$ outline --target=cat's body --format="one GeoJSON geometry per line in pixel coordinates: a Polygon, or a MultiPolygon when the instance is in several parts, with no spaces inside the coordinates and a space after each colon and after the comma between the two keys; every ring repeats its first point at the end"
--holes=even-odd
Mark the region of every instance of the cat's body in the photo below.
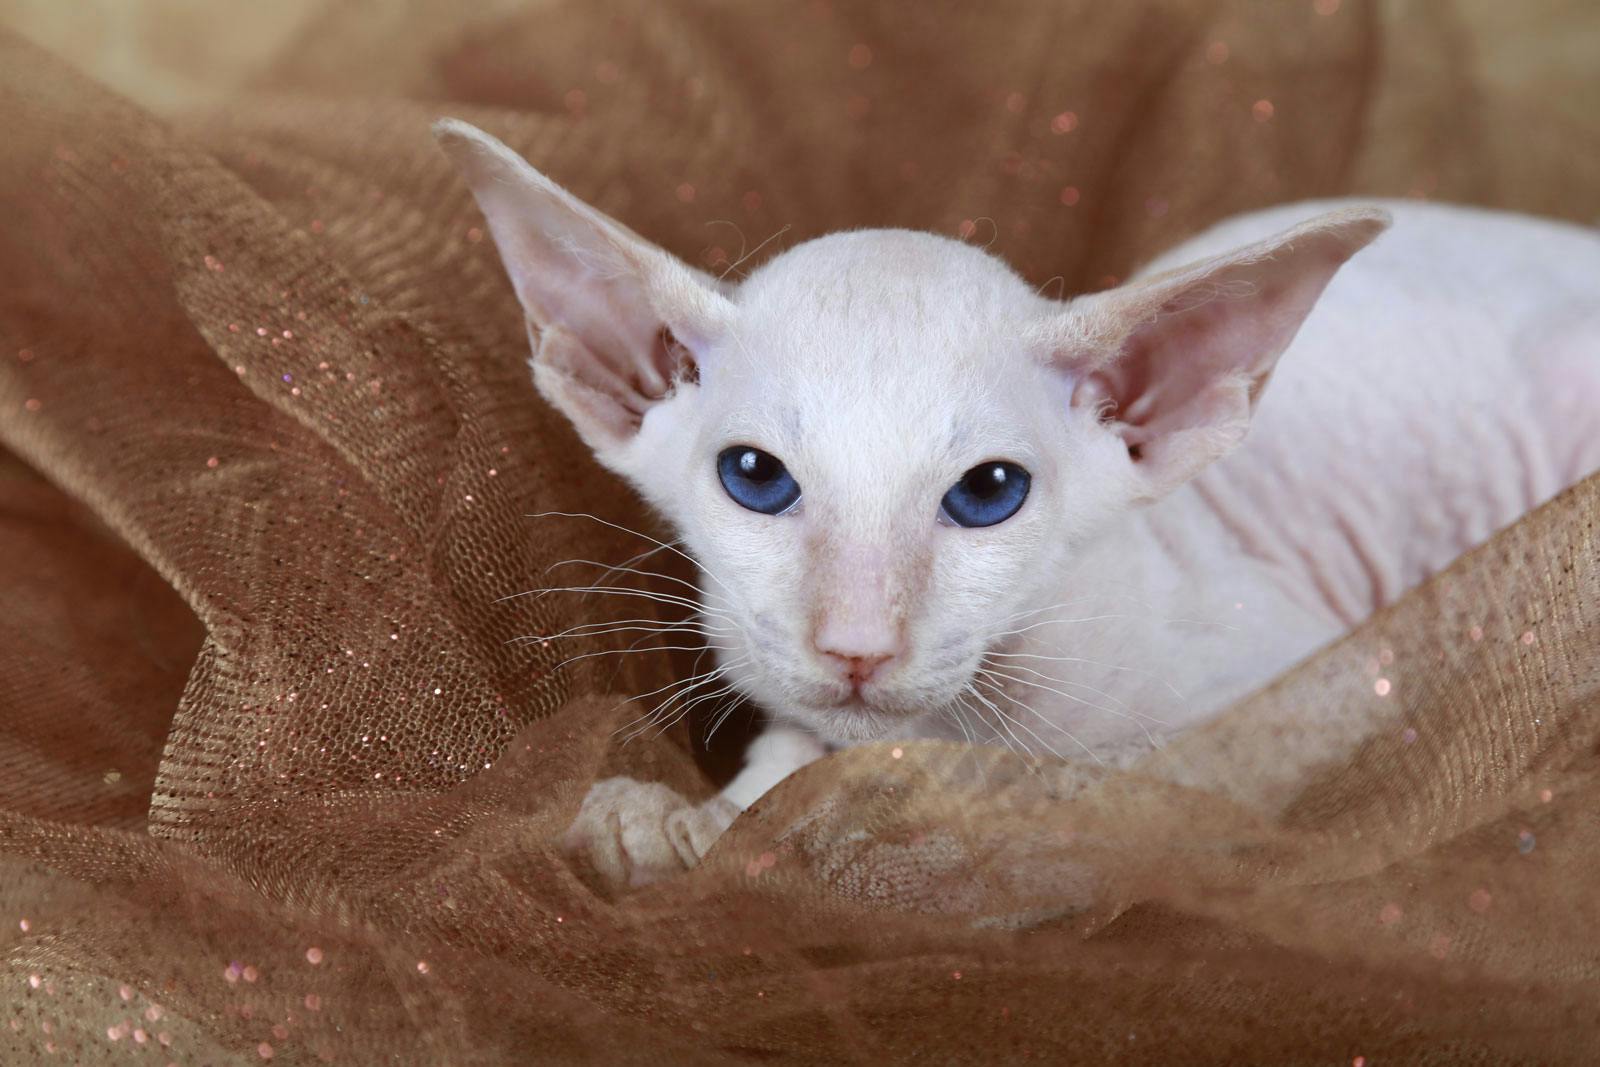
{"type": "Polygon", "coordinates": [[[721,797],[694,806],[661,786],[615,778],[594,787],[568,839],[615,879],[642,883],[697,860],[743,806],[832,745],[893,738],[957,737],[1068,757],[1113,758],[1201,720],[1307,654],[1600,463],[1600,238],[1572,226],[1428,204],[1296,205],[1231,220],[1167,255],[1122,288],[1062,303],[1043,299],[996,259],[957,241],[894,230],[834,235],[785,251],[734,289],[698,275],[548,182],[502,146],[472,128],[446,122],[440,138],[472,182],[530,319],[536,381],[607,465],[627,477],[673,524],[701,568],[704,629],[720,663],[710,677],[758,700],[775,721],[721,797]],[[1361,252],[1393,213],[1395,232],[1361,252]]]}
{"type": "MultiPolygon", "coordinates": [[[[1060,592],[1065,609],[1026,620],[1100,618],[1030,630],[1028,652],[1122,666],[1015,659],[1012,673],[1036,682],[1021,666],[1076,683],[1064,695],[1024,685],[1015,690],[1038,712],[1092,746],[1142,736],[1141,724],[1083,704],[1111,706],[1095,689],[1176,729],[1200,721],[1313,652],[1501,528],[1600,466],[1600,236],[1577,227],[1502,213],[1413,202],[1387,202],[1395,226],[1336,274],[1279,362],[1244,445],[1149,507],[1125,512],[1083,553],[1060,592]]],[[[1236,217],[1161,256],[1144,273],[1222,253],[1344,204],[1307,202],[1236,217]]],[[[1064,755],[1075,754],[1072,742],[1034,723],[1041,736],[1064,755]]]]}

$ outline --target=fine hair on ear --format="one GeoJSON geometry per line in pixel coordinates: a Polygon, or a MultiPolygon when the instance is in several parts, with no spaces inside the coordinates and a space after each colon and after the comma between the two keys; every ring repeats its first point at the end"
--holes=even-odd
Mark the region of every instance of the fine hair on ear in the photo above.
{"type": "Polygon", "coordinates": [[[466,179],[485,218],[528,321],[535,383],[547,400],[564,413],[601,460],[616,467],[650,408],[672,394],[680,382],[695,380],[699,360],[728,326],[733,308],[712,280],[555,184],[496,138],[459,120],[445,119],[433,127],[440,144],[466,179]]]}
{"type": "Polygon", "coordinates": [[[1033,343],[1075,380],[1073,403],[1105,420],[1125,440],[1144,498],[1157,499],[1242,442],[1252,414],[1278,360],[1341,265],[1388,226],[1389,214],[1378,209],[1356,208],[1329,212],[1263,241],[1108,291],[1071,300],[1034,329],[1033,343]]]}

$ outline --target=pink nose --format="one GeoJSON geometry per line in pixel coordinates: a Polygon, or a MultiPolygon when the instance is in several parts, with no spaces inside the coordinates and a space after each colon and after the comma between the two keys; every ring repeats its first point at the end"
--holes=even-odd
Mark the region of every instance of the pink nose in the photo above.
{"type": "Polygon", "coordinates": [[[879,669],[895,657],[891,654],[883,654],[868,656],[853,656],[824,651],[823,655],[840,674],[842,678],[858,689],[872,678],[879,669]]]}
{"type": "Polygon", "coordinates": [[[863,626],[859,623],[829,621],[812,638],[815,649],[843,680],[858,688],[872,679],[902,651],[898,634],[890,626],[863,626]]]}

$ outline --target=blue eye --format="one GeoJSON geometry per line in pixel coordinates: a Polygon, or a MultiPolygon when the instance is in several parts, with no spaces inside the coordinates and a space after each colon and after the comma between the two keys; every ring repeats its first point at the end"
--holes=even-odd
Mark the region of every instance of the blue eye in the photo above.
{"type": "Polygon", "coordinates": [[[1031,480],[1027,471],[1013,463],[1002,461],[989,461],[969,469],[942,499],[942,515],[961,527],[988,527],[1004,521],[1018,512],[1028,494],[1031,480]]]}
{"type": "Polygon", "coordinates": [[[764,451],[748,446],[735,446],[723,450],[717,457],[718,473],[723,486],[733,500],[747,509],[769,515],[777,515],[787,511],[797,502],[801,494],[800,487],[779,460],[764,451]]]}

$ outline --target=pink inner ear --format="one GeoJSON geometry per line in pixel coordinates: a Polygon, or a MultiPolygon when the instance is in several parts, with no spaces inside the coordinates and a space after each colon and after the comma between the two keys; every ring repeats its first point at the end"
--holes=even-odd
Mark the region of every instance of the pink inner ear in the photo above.
{"type": "Polygon", "coordinates": [[[619,446],[637,433],[650,406],[671,394],[675,381],[698,381],[698,368],[691,353],[664,328],[656,332],[647,370],[638,361],[602,356],[575,334],[557,325],[537,332],[534,364],[537,383],[568,413],[586,441],[596,448],[619,446]]]}
{"type": "Polygon", "coordinates": [[[1090,377],[1099,379],[1109,417],[1156,494],[1165,493],[1235,447],[1245,437],[1250,414],[1292,329],[1285,330],[1283,308],[1261,298],[1267,295],[1261,288],[1247,294],[1203,285],[1210,292],[1180,291],[1149,320],[1127,335],[1118,357],[1090,377]]]}
{"type": "Polygon", "coordinates": [[[707,346],[720,332],[732,309],[714,283],[550,181],[494,138],[460,122],[446,121],[437,126],[441,145],[461,168],[479,202],[527,318],[534,347],[534,379],[546,396],[569,416],[585,440],[598,450],[622,447],[637,432],[649,407],[671,393],[676,381],[698,376],[688,346],[707,346]]]}
{"type": "Polygon", "coordinates": [[[681,381],[691,384],[698,384],[700,379],[698,362],[691,351],[679,341],[669,328],[664,327],[658,332],[656,350],[653,357],[661,373],[670,381],[681,381]]]}
{"type": "Polygon", "coordinates": [[[1111,385],[1104,374],[1097,371],[1084,374],[1077,382],[1072,393],[1071,402],[1074,407],[1094,412],[1099,421],[1109,421],[1115,414],[1116,404],[1111,385]]]}
{"type": "Polygon", "coordinates": [[[1073,403],[1081,408],[1110,409],[1110,422],[1125,441],[1155,496],[1171,489],[1238,444],[1246,432],[1250,415],[1278,360],[1331,278],[1350,255],[1377,234],[1387,222],[1382,212],[1356,210],[1330,214],[1256,245],[1082,301],[1071,329],[1088,368],[1074,390],[1073,403]]]}
{"type": "Polygon", "coordinates": [[[1100,373],[1114,407],[1113,418],[1123,425],[1131,443],[1143,443],[1177,431],[1212,424],[1229,416],[1232,405],[1217,406],[1217,390],[1231,392],[1243,382],[1250,398],[1258,395],[1272,369],[1276,352],[1261,358],[1264,338],[1232,321],[1236,316],[1257,313],[1261,309],[1226,308],[1226,298],[1218,298],[1199,307],[1162,313],[1150,327],[1136,331],[1125,343],[1121,357],[1100,373]]]}

